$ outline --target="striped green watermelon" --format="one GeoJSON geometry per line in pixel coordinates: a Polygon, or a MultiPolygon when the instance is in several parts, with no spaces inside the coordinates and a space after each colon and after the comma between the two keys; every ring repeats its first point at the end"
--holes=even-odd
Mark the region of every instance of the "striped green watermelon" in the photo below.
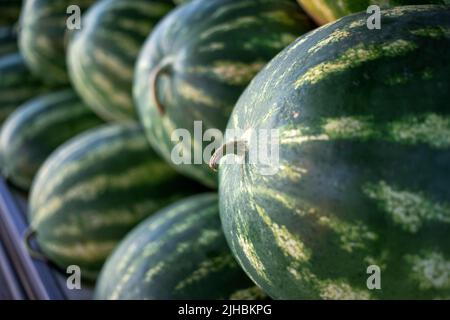
{"type": "Polygon", "coordinates": [[[81,132],[101,124],[102,122],[88,107],[84,105],[71,88],[41,96],[28,101],[10,115],[3,125],[0,137],[0,144],[3,175],[7,177],[16,185],[25,190],[29,190],[33,178],[41,165],[54,149],[67,140],[81,132]]]}
{"type": "Polygon", "coordinates": [[[334,0],[297,0],[299,3],[312,18],[320,25],[322,25],[336,20],[347,15],[348,15],[362,11],[366,11],[370,5],[377,5],[382,8],[386,8],[398,6],[411,5],[434,4],[450,4],[450,0],[342,0],[338,1],[334,0]]]}
{"type": "MultiPolygon", "coordinates": [[[[158,26],[149,38],[141,52],[136,68],[134,84],[134,94],[140,116],[152,145],[167,161],[172,162],[171,153],[177,143],[170,140],[174,129],[180,128],[187,129],[194,137],[194,121],[202,121],[204,132],[209,129],[223,130],[236,100],[253,77],[265,64],[287,45],[299,36],[313,28],[312,23],[296,4],[286,0],[198,0],[179,7],[169,14],[158,26]]],[[[207,165],[200,160],[201,164],[176,164],[177,170],[210,186],[217,186],[217,176],[209,170],[207,165]]],[[[192,153],[191,162],[194,154],[201,154],[209,142],[202,143],[201,139],[184,140],[183,152],[192,153]]]]}
{"type": "Polygon", "coordinates": [[[2,0],[0,3],[0,27],[5,26],[9,26],[14,24],[18,21],[22,4],[22,0],[2,0]]]}
{"type": "Polygon", "coordinates": [[[152,152],[140,126],[134,123],[115,124],[91,130],[74,138],[60,147],[48,158],[39,171],[32,187],[28,213],[31,227],[36,233],[37,240],[44,254],[53,262],[65,270],[68,265],[79,265],[84,279],[93,280],[99,271],[105,259],[124,235],[144,218],[178,198],[195,193],[198,189],[194,184],[181,177],[152,152]]]}
{"type": "Polygon", "coordinates": [[[251,282],[236,262],[227,245],[220,223],[217,194],[207,193],[181,200],[150,217],[129,233],[106,262],[96,286],[95,297],[99,299],[234,299],[263,299],[266,295],[251,282]]]}
{"type": "MultiPolygon", "coordinates": [[[[227,128],[245,130],[243,136],[229,137],[226,145],[241,143],[249,156],[257,141],[245,138],[251,131],[262,134],[261,129],[277,130],[279,138],[279,159],[266,166],[256,161],[232,165],[223,163],[233,160],[232,156],[217,157],[219,166],[220,203],[221,217],[228,242],[241,265],[256,283],[274,298],[331,299],[357,299],[450,298],[450,13],[450,7],[430,6],[403,6],[382,12],[383,28],[373,31],[366,28],[366,14],[349,16],[318,29],[300,38],[275,58],[253,81],[239,100],[227,128]],[[376,271],[370,271],[371,264],[380,268],[381,290],[369,290],[366,284],[376,285],[376,271]]],[[[260,145],[270,148],[275,147],[263,141],[260,145]]]]}
{"type": "Polygon", "coordinates": [[[88,105],[96,112],[106,120],[124,120],[135,117],[135,112],[132,97],[132,80],[134,67],[139,51],[147,36],[159,19],[175,6],[168,0],[104,0],[93,6],[83,18],[83,29],[75,34],[69,45],[68,59],[70,76],[75,88],[88,105]]]}
{"type": "MultiPolygon", "coordinates": [[[[76,5],[80,8],[82,12],[90,6],[96,0],[79,0],[75,1],[69,0],[25,0],[23,10],[21,14],[19,41],[20,49],[30,69],[38,76],[50,83],[67,84],[69,83],[66,65],[66,50],[67,42],[73,31],[67,27],[67,23],[73,20],[67,12],[69,5],[76,5]]],[[[80,25],[83,29],[86,26],[80,25]]]]}
{"type": "Polygon", "coordinates": [[[12,27],[0,27],[0,58],[5,55],[16,52],[18,51],[17,40],[17,34],[14,28],[12,27]]]}
{"type": "Polygon", "coordinates": [[[33,97],[50,91],[50,89],[47,85],[43,84],[41,80],[32,75],[26,65],[22,56],[17,53],[12,53],[0,58],[0,125],[6,117],[20,105],[27,100],[33,97]]]}

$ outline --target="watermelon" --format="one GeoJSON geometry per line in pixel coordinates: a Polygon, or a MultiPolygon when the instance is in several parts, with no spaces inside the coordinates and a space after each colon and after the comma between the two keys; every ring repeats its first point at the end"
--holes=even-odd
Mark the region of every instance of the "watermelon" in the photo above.
{"type": "Polygon", "coordinates": [[[18,21],[22,4],[22,0],[2,0],[0,4],[1,8],[0,15],[0,27],[5,26],[9,26],[14,24],[18,21]]]}
{"type": "Polygon", "coordinates": [[[134,67],[139,51],[147,36],[159,19],[175,6],[168,0],[106,0],[98,3],[91,8],[83,18],[83,29],[76,33],[70,42],[69,47],[68,60],[70,76],[75,88],[86,103],[105,120],[111,120],[122,121],[136,117],[132,96],[132,80],[134,67]]]}
{"type": "Polygon", "coordinates": [[[17,34],[14,28],[10,27],[0,27],[0,58],[5,55],[12,53],[17,52],[18,48],[17,43],[17,34]]]}
{"type": "Polygon", "coordinates": [[[175,171],[156,156],[149,147],[141,127],[135,123],[123,123],[92,129],[70,140],[58,148],[46,161],[38,172],[31,190],[28,213],[31,227],[43,253],[49,260],[64,270],[70,265],[79,265],[82,277],[88,281],[94,280],[106,258],[125,234],[143,219],[164,206],[181,197],[195,193],[199,188],[190,181],[177,175],[175,171]]]}
{"type": "Polygon", "coordinates": [[[29,100],[12,113],[3,125],[0,137],[0,144],[2,163],[2,174],[17,186],[25,190],[29,189],[34,176],[41,165],[54,149],[67,140],[81,132],[101,124],[102,122],[89,108],[82,103],[72,89],[67,89],[51,93],[29,100]]]}
{"type": "Polygon", "coordinates": [[[227,240],[239,263],[257,284],[273,298],[332,299],[450,299],[450,7],[428,5],[399,7],[382,12],[383,26],[381,30],[372,31],[366,28],[366,14],[349,16],[320,28],[300,38],[281,53],[254,79],[238,101],[228,124],[228,129],[243,129],[243,135],[229,135],[225,140],[226,154],[215,154],[211,165],[219,167],[220,213],[227,240]],[[268,139],[258,140],[260,146],[275,150],[272,160],[249,158],[255,152],[256,136],[273,129],[274,144],[268,139]],[[243,145],[236,157],[226,146],[243,145]]]}
{"type": "Polygon", "coordinates": [[[30,98],[50,91],[52,88],[46,85],[39,79],[32,75],[26,65],[22,56],[18,53],[11,53],[0,58],[0,125],[8,115],[21,104],[30,98]]]}
{"type": "Polygon", "coordinates": [[[297,0],[299,3],[312,18],[320,25],[322,25],[336,20],[347,15],[348,15],[362,11],[366,11],[370,5],[377,5],[382,8],[386,8],[398,6],[411,5],[434,4],[450,4],[450,0],[343,0],[339,1],[333,0],[297,0]]]}
{"type": "Polygon", "coordinates": [[[201,138],[194,139],[194,121],[202,121],[203,132],[212,129],[223,130],[234,105],[239,96],[256,73],[275,55],[300,35],[312,29],[313,24],[295,3],[285,0],[200,0],[190,2],[175,9],[157,26],[143,47],[136,67],[133,91],[140,117],[152,146],[168,161],[175,164],[172,160],[172,151],[178,143],[171,140],[174,129],[181,128],[188,130],[193,138],[184,140],[182,146],[183,152],[192,154],[189,160],[175,166],[180,172],[212,187],[217,186],[217,177],[201,159],[194,165],[193,154],[201,154],[208,143],[202,143],[201,138]]]}
{"type": "Polygon", "coordinates": [[[66,65],[66,50],[67,42],[74,30],[69,29],[67,24],[73,22],[72,11],[68,15],[67,10],[70,5],[77,5],[82,12],[90,6],[96,0],[78,0],[75,2],[71,0],[25,0],[20,22],[19,46],[27,64],[34,73],[49,83],[64,84],[68,84],[69,82],[66,65]]]}
{"type": "Polygon", "coordinates": [[[257,299],[264,298],[265,294],[253,284],[236,262],[227,245],[221,226],[219,215],[218,198],[215,193],[205,193],[181,200],[148,218],[131,231],[110,256],[101,272],[95,291],[95,299],[106,299],[204,299],[257,299]]]}

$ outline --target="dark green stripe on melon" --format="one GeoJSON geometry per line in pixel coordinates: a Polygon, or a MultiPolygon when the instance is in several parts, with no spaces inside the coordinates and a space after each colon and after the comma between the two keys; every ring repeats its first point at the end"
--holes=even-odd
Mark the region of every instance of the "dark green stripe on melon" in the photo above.
{"type": "Polygon", "coordinates": [[[132,80],[135,61],[142,45],[155,24],[168,12],[175,6],[168,0],[105,0],[94,5],[83,17],[83,28],[75,34],[69,45],[68,59],[70,76],[74,87],[87,104],[102,117],[107,120],[125,120],[136,116],[132,96],[132,80]]]}
{"type": "Polygon", "coordinates": [[[13,27],[0,27],[0,58],[5,55],[12,53],[17,52],[18,48],[17,41],[17,33],[13,27]]]}
{"type": "Polygon", "coordinates": [[[195,193],[198,189],[196,185],[180,176],[152,152],[139,125],[131,124],[111,125],[91,130],[72,139],[57,149],[42,166],[33,184],[29,204],[29,219],[32,227],[37,233],[37,239],[43,252],[55,263],[65,270],[68,265],[78,265],[81,269],[82,277],[86,279],[94,279],[106,258],[123,236],[143,219],[178,198],[195,193]]]}
{"type": "Polygon", "coordinates": [[[248,299],[260,299],[266,296],[251,282],[235,261],[228,247],[220,223],[217,194],[201,194],[177,202],[144,221],[127,235],[108,260],[97,283],[95,295],[97,299],[231,299],[235,298],[248,299]]]}
{"type": "Polygon", "coordinates": [[[0,27],[5,26],[10,26],[18,22],[22,4],[22,0],[2,0],[0,3],[0,27]]]}
{"type": "MultiPolygon", "coordinates": [[[[66,65],[66,50],[67,42],[74,30],[69,29],[67,23],[73,23],[73,17],[67,13],[67,8],[71,5],[77,5],[83,13],[95,0],[79,0],[75,1],[69,0],[26,0],[21,15],[19,41],[21,52],[23,54],[27,64],[33,72],[35,74],[47,82],[61,84],[68,84],[69,82],[66,65]]],[[[81,24],[81,28],[86,27],[81,24]]]]}
{"type": "Polygon", "coordinates": [[[50,89],[47,85],[43,84],[41,80],[32,75],[26,65],[22,56],[18,53],[12,53],[0,58],[0,124],[13,111],[24,102],[33,97],[50,91],[50,89]]]}
{"type": "Polygon", "coordinates": [[[29,190],[33,178],[39,168],[52,151],[64,142],[85,130],[94,127],[103,123],[87,106],[83,104],[73,90],[67,90],[51,93],[28,101],[15,110],[7,119],[3,125],[0,137],[0,144],[3,175],[15,184],[25,190],[29,190]]]}
{"type": "Polygon", "coordinates": [[[178,128],[188,129],[193,140],[184,141],[184,154],[191,153],[190,163],[178,164],[174,167],[180,172],[196,179],[209,186],[217,186],[217,176],[209,170],[207,164],[200,160],[202,164],[194,164],[194,154],[202,154],[209,142],[194,140],[194,121],[202,121],[203,132],[209,129],[223,130],[234,105],[240,95],[256,73],[281,50],[299,36],[313,28],[313,24],[294,2],[284,0],[207,0],[203,1],[193,1],[179,7],[165,17],[148,39],[141,52],[136,68],[134,84],[134,94],[142,122],[152,145],[167,161],[173,163],[172,152],[177,143],[171,140],[173,131],[178,128]],[[164,108],[164,113],[159,110],[155,97],[159,100],[164,108]],[[155,73],[160,75],[155,79],[155,73]]]}
{"type": "Polygon", "coordinates": [[[384,9],[397,6],[412,5],[435,4],[450,4],[450,0],[342,0],[338,1],[334,0],[298,0],[299,3],[318,24],[322,25],[336,20],[347,15],[367,10],[368,7],[372,5],[377,5],[384,9]]]}
{"type": "MultiPolygon", "coordinates": [[[[235,256],[252,279],[274,298],[333,299],[450,299],[450,7],[429,5],[399,7],[382,12],[382,29],[373,31],[366,27],[366,13],[343,18],[303,36],[277,56],[253,81],[239,100],[230,119],[228,129],[277,129],[279,134],[279,160],[272,163],[273,174],[264,175],[262,164],[225,165],[224,161],[219,162],[221,216],[226,236],[235,256]],[[368,290],[367,281],[374,271],[366,272],[371,264],[380,267],[381,290],[368,290]]],[[[247,141],[248,148],[254,147],[254,141],[247,141]]]]}

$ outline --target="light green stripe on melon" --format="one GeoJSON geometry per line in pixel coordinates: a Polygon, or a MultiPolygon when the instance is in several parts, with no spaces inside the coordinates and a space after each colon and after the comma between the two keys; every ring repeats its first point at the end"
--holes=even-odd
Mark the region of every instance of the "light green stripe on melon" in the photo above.
{"type": "Polygon", "coordinates": [[[450,289],[450,260],[446,259],[441,253],[432,251],[425,254],[411,255],[406,255],[405,258],[406,263],[410,265],[411,272],[408,276],[414,281],[418,283],[419,288],[423,290],[436,289],[446,290],[450,289]]]}
{"type": "MultiPolygon", "coordinates": [[[[80,116],[87,113],[86,106],[80,103],[67,102],[67,104],[72,104],[69,111],[68,105],[67,108],[53,109],[50,112],[47,108],[45,111],[45,116],[41,117],[35,117],[33,122],[28,121],[26,126],[21,127],[20,135],[17,135],[14,139],[10,139],[13,143],[8,146],[12,153],[28,139],[34,137],[36,133],[42,132],[42,128],[48,128],[48,126],[54,123],[62,123],[61,119],[62,120],[66,120],[68,116],[68,111],[74,117],[80,116]]],[[[2,134],[6,137],[11,136],[12,132],[4,130],[2,134]]],[[[5,128],[13,130],[16,128],[12,127],[7,127],[5,128]]]]}
{"type": "Polygon", "coordinates": [[[230,22],[216,25],[200,33],[199,38],[202,39],[206,39],[217,33],[223,33],[244,28],[247,26],[249,26],[261,24],[261,20],[257,17],[253,16],[244,16],[233,20],[230,22]]]}
{"type": "MultiPolygon", "coordinates": [[[[285,57],[288,57],[290,53],[291,53],[307,42],[309,40],[313,38],[319,33],[329,27],[326,25],[315,29],[306,34],[301,36],[293,45],[289,47],[285,53],[285,57]]],[[[272,59],[271,62],[275,64],[275,59],[272,59]]],[[[269,64],[266,68],[268,69],[270,65],[270,61],[269,64]]],[[[279,53],[282,54],[284,53],[279,53]]]]}
{"type": "Polygon", "coordinates": [[[71,260],[75,258],[78,261],[82,261],[91,263],[96,262],[100,262],[104,260],[117,245],[117,241],[106,241],[100,242],[96,241],[90,242],[89,241],[79,242],[75,244],[58,244],[54,242],[47,241],[41,246],[44,246],[46,251],[71,260]]]}
{"type": "Polygon", "coordinates": [[[295,41],[296,36],[288,33],[282,33],[275,36],[276,37],[257,38],[253,38],[243,44],[243,48],[247,50],[258,50],[262,47],[267,48],[271,48],[279,51],[283,49],[288,45],[295,41]]]}
{"type": "MultiPolygon", "coordinates": [[[[305,265],[299,266],[294,264],[287,269],[291,277],[297,281],[301,281],[308,287],[316,288],[317,291],[320,298],[326,300],[366,300],[373,299],[368,289],[362,289],[356,288],[344,280],[340,279],[319,279],[316,274],[312,273],[309,267],[305,265]]],[[[364,286],[365,282],[361,285],[364,286]]]]}
{"type": "MultiPolygon", "coordinates": [[[[50,234],[56,237],[75,236],[83,236],[83,233],[88,232],[94,233],[98,230],[101,230],[106,227],[112,227],[116,226],[121,227],[130,226],[130,227],[134,226],[145,217],[147,217],[149,212],[154,212],[161,206],[160,203],[154,200],[148,200],[123,208],[104,209],[100,212],[97,210],[84,210],[83,215],[79,215],[77,212],[72,215],[74,219],[71,224],[57,226],[50,231],[50,234]],[[78,226],[83,225],[82,229],[78,226]]],[[[71,217],[68,218],[70,221],[71,217]]]]}
{"type": "Polygon", "coordinates": [[[287,194],[282,192],[278,190],[270,189],[256,185],[249,188],[248,192],[253,197],[259,197],[267,199],[295,212],[298,216],[304,216],[306,213],[303,207],[300,203],[299,200],[292,197],[287,194]]]}
{"type": "Polygon", "coordinates": [[[445,202],[439,203],[430,199],[425,194],[405,190],[401,190],[389,185],[385,181],[381,181],[375,184],[369,183],[363,187],[363,191],[369,198],[375,200],[378,205],[389,215],[393,222],[399,225],[402,229],[411,233],[415,233],[419,231],[423,224],[430,221],[440,222],[450,224],[450,203],[445,202]]]}
{"type": "Polygon", "coordinates": [[[174,175],[174,171],[163,163],[154,163],[150,165],[149,163],[143,163],[142,165],[134,167],[126,171],[123,171],[119,174],[113,175],[109,174],[97,175],[87,180],[83,180],[79,183],[70,187],[65,193],[57,195],[53,197],[47,198],[45,204],[39,207],[33,219],[34,226],[38,227],[40,223],[50,218],[61,210],[68,203],[75,200],[80,201],[89,201],[93,200],[105,190],[112,191],[126,190],[131,187],[148,181],[148,172],[154,172],[159,174],[155,178],[155,184],[158,180],[158,176],[166,178],[170,175],[174,175]]]}
{"type": "Polygon", "coordinates": [[[308,84],[313,85],[325,79],[334,74],[342,72],[348,69],[356,68],[364,63],[387,57],[391,58],[404,55],[416,49],[417,45],[413,42],[401,39],[393,41],[375,44],[360,44],[343,52],[339,57],[334,60],[321,63],[311,68],[305,73],[294,83],[294,87],[298,89],[308,84]]]}
{"type": "Polygon", "coordinates": [[[257,205],[255,205],[257,212],[272,233],[275,239],[277,245],[286,257],[289,257],[293,259],[298,262],[305,262],[309,261],[312,253],[305,246],[301,241],[284,226],[278,224],[274,222],[266,212],[265,209],[257,205]]]}
{"type": "Polygon", "coordinates": [[[399,17],[409,13],[418,13],[422,12],[435,11],[436,9],[436,5],[420,5],[416,6],[399,6],[391,8],[389,10],[382,12],[382,18],[385,17],[399,17]]]}
{"type": "Polygon", "coordinates": [[[124,287],[135,273],[142,261],[156,254],[161,249],[162,243],[160,242],[150,242],[141,250],[141,254],[137,257],[133,254],[141,247],[134,247],[126,252],[124,258],[120,262],[119,269],[117,270],[116,277],[118,274],[118,281],[113,292],[112,291],[108,298],[114,300],[118,299],[120,294],[124,287]]]}
{"type": "Polygon", "coordinates": [[[226,43],[220,42],[212,42],[200,47],[199,46],[198,52],[204,53],[207,52],[212,52],[226,49],[225,44],[226,43]]]}
{"type": "MultiPolygon", "coordinates": [[[[195,202],[188,202],[177,204],[177,206],[164,214],[164,215],[153,218],[152,223],[148,225],[147,232],[151,232],[159,228],[163,224],[170,220],[172,220],[188,211],[192,211],[193,208],[201,207],[206,204],[208,204],[211,200],[208,198],[204,198],[202,199],[198,199],[198,201],[194,203],[195,202]]],[[[197,221],[197,217],[190,218],[195,220],[193,221],[197,221]]],[[[180,229],[177,229],[177,232],[180,232],[180,229]]],[[[186,224],[183,225],[187,228],[186,224]]],[[[209,211],[204,211],[207,212],[209,211]]],[[[171,234],[174,235],[176,234],[171,234]]]]}
{"type": "Polygon", "coordinates": [[[93,56],[98,64],[110,72],[114,73],[118,77],[127,81],[131,81],[133,77],[133,72],[125,62],[121,58],[116,56],[110,52],[107,52],[99,48],[95,48],[93,51],[93,56]]]}
{"type": "Polygon", "coordinates": [[[212,273],[218,272],[225,268],[232,268],[237,267],[234,259],[231,254],[228,253],[223,255],[212,258],[201,262],[195,271],[190,275],[183,279],[175,285],[175,290],[181,290],[187,287],[208,277],[212,273]]]}
{"type": "MultiPolygon", "coordinates": [[[[66,165],[67,157],[73,155],[73,152],[79,149],[80,145],[76,143],[69,144],[64,148],[53,156],[51,165],[44,166],[42,171],[39,174],[39,179],[43,179],[47,176],[52,175],[55,166],[61,163],[65,163],[64,167],[64,171],[55,176],[47,182],[39,192],[37,196],[35,205],[39,206],[48,199],[55,189],[67,179],[77,173],[84,168],[88,168],[93,165],[104,159],[110,158],[120,151],[129,152],[138,151],[148,147],[146,140],[141,136],[137,134],[134,138],[127,139],[126,148],[123,141],[113,140],[106,144],[102,144],[101,147],[92,150],[82,159],[78,159],[67,164],[66,165]]],[[[116,134],[121,131],[119,127],[117,130],[110,130],[100,131],[95,135],[85,136],[82,143],[88,145],[93,142],[105,139],[116,134]]]]}
{"type": "MultiPolygon", "coordinates": [[[[155,241],[148,243],[143,249],[141,254],[133,259],[132,264],[128,267],[133,269],[143,261],[146,260],[159,252],[166,240],[172,238],[185,232],[197,224],[199,220],[203,217],[206,212],[217,209],[213,208],[206,211],[198,212],[196,215],[192,215],[177,224],[175,224],[169,229],[159,238],[155,241]]],[[[188,204],[178,207],[170,212],[169,216],[165,215],[152,222],[148,227],[147,232],[152,232],[168,221],[173,219],[185,213],[193,207],[198,207],[202,202],[194,204],[188,204]]],[[[207,245],[209,241],[218,236],[217,232],[209,230],[204,230],[202,235],[198,239],[199,243],[207,245]]],[[[178,248],[178,253],[184,249],[187,245],[191,247],[192,243],[182,243],[178,248]]],[[[205,202],[210,201],[210,199],[206,199],[205,202]]]]}
{"type": "Polygon", "coordinates": [[[261,278],[268,282],[270,281],[266,273],[266,269],[265,269],[264,265],[260,259],[252,242],[248,238],[244,236],[240,227],[238,227],[237,233],[237,238],[239,247],[252,267],[261,278]]]}
{"type": "MultiPolygon", "coordinates": [[[[99,73],[92,73],[91,76],[92,81],[98,88],[104,92],[107,92],[112,102],[121,107],[125,109],[133,107],[133,102],[131,96],[127,94],[127,92],[121,88],[115,87],[113,83],[103,74],[99,73]]],[[[99,100],[97,97],[96,102],[97,100],[97,104],[99,100]]]]}
{"type": "Polygon", "coordinates": [[[228,5],[219,7],[212,15],[212,17],[214,20],[221,17],[223,15],[228,14],[233,11],[237,11],[251,7],[254,7],[255,5],[254,3],[246,1],[239,1],[237,2],[231,3],[228,5]]]}
{"type": "Polygon", "coordinates": [[[335,43],[335,42],[339,42],[347,38],[351,35],[351,32],[345,30],[341,30],[337,29],[338,30],[333,31],[328,37],[318,42],[312,47],[308,50],[308,53],[312,54],[327,46],[327,45],[335,43]]]}
{"type": "MultiPolygon", "coordinates": [[[[200,140],[194,138],[193,136],[190,140],[184,140],[178,144],[181,150],[175,150],[180,153],[187,154],[203,154],[203,148],[200,140]]],[[[166,130],[159,130],[155,135],[161,139],[166,139],[166,132],[173,132],[177,129],[174,124],[169,117],[164,117],[162,120],[163,128],[166,130]]],[[[172,150],[169,146],[167,149],[168,153],[172,154],[172,150]]],[[[204,121],[203,125],[207,127],[208,123],[204,121]]],[[[171,159],[168,161],[172,161],[171,159]]]]}
{"type": "Polygon", "coordinates": [[[349,30],[362,27],[367,25],[367,20],[365,19],[361,19],[359,20],[353,21],[348,27],[349,30]]]}
{"type": "Polygon", "coordinates": [[[184,99],[189,100],[193,102],[199,103],[205,106],[213,108],[219,108],[224,104],[218,101],[217,101],[211,96],[207,94],[203,91],[193,86],[184,80],[183,82],[178,85],[178,89],[179,93],[184,99]]]}
{"type": "MultiPolygon", "coordinates": [[[[125,271],[127,266],[133,259],[138,250],[145,253],[147,252],[148,245],[143,248],[141,248],[138,242],[133,242],[135,243],[131,243],[128,247],[128,250],[122,254],[120,261],[118,262],[116,272],[119,274],[123,274],[125,271]]],[[[151,246],[155,243],[150,243],[151,246]]]]}
{"type": "MultiPolygon", "coordinates": [[[[351,253],[355,249],[364,249],[368,241],[372,241],[377,239],[377,235],[371,231],[361,223],[350,224],[340,220],[335,217],[321,216],[317,218],[319,224],[328,227],[339,235],[342,249],[351,253]]],[[[256,205],[256,210],[266,224],[273,230],[276,241],[279,246],[283,250],[289,255],[298,261],[303,262],[308,260],[308,256],[303,244],[289,233],[287,229],[283,230],[271,221],[270,217],[265,213],[264,209],[256,205]],[[275,237],[275,232],[279,234],[275,237]]],[[[291,210],[300,216],[311,215],[316,215],[316,212],[303,205],[299,205],[298,200],[291,197],[276,190],[271,190],[258,187],[254,187],[252,192],[253,196],[263,197],[284,207],[291,210]]]]}
{"type": "Polygon", "coordinates": [[[299,145],[305,142],[314,141],[326,141],[331,140],[329,136],[325,134],[317,135],[309,135],[303,134],[301,129],[292,129],[284,131],[283,131],[281,135],[280,136],[280,144],[282,145],[297,144],[299,145]]]}
{"type": "MultiPolygon", "coordinates": [[[[292,165],[288,163],[285,162],[280,164],[278,170],[275,175],[275,177],[278,177],[283,180],[288,180],[292,182],[296,182],[300,181],[301,178],[308,173],[308,169],[302,168],[297,165],[292,165]]],[[[277,193],[272,195],[274,196],[278,196],[279,194],[277,193]]]]}
{"type": "Polygon", "coordinates": [[[131,18],[125,18],[125,17],[116,20],[117,27],[121,30],[123,30],[131,33],[135,33],[140,36],[145,38],[149,33],[149,29],[148,25],[144,25],[141,20],[136,20],[130,17],[131,18]]]}
{"type": "Polygon", "coordinates": [[[401,121],[394,122],[388,125],[390,134],[395,141],[411,144],[424,143],[438,149],[444,149],[450,147],[450,117],[445,117],[431,113],[426,115],[424,119],[420,120],[415,117],[411,117],[401,121]]]}
{"type": "MultiPolygon", "coordinates": [[[[76,84],[76,88],[81,97],[83,98],[90,107],[94,108],[98,105],[104,105],[108,107],[109,103],[103,96],[94,94],[94,93],[89,86],[90,84],[86,77],[86,72],[89,68],[88,56],[86,59],[78,59],[68,58],[72,61],[76,61],[71,63],[71,71],[70,75],[74,84],[76,84]]],[[[83,53],[80,49],[80,40],[75,40],[72,45],[71,50],[69,50],[69,55],[76,57],[83,53]]],[[[110,116],[104,112],[102,108],[96,108],[95,111],[106,119],[110,116]]]]}
{"type": "Polygon", "coordinates": [[[391,122],[383,126],[379,125],[369,117],[344,117],[323,119],[323,123],[320,127],[320,132],[314,135],[308,134],[311,130],[311,128],[299,126],[283,129],[280,134],[280,144],[296,144],[301,145],[302,143],[314,141],[328,141],[338,139],[353,139],[366,140],[371,139],[375,140],[396,142],[408,145],[424,144],[437,149],[445,149],[450,147],[450,118],[446,116],[442,116],[432,113],[420,115],[408,116],[391,122]]]}
{"type": "Polygon", "coordinates": [[[130,58],[135,58],[139,51],[142,44],[141,42],[131,37],[127,37],[122,33],[109,30],[104,30],[100,29],[96,31],[96,36],[103,41],[108,42],[114,43],[117,48],[119,49],[122,54],[130,58]]]}
{"type": "MultiPolygon", "coordinates": [[[[147,244],[142,250],[139,256],[128,259],[128,262],[123,262],[119,271],[121,275],[115,289],[111,294],[111,299],[116,299],[121,291],[135,271],[142,262],[157,254],[161,249],[166,240],[172,238],[185,232],[197,224],[202,217],[209,214],[211,210],[216,210],[214,207],[207,210],[202,210],[196,215],[192,215],[177,224],[172,225],[158,240],[147,244]]],[[[187,203],[172,210],[168,214],[155,219],[148,227],[148,233],[157,229],[163,224],[190,210],[195,207],[200,207],[205,203],[209,203],[211,198],[205,198],[199,202],[193,203],[187,203]]],[[[202,233],[197,240],[198,243],[206,245],[221,235],[216,231],[206,230],[202,233]]],[[[166,262],[162,261],[148,270],[146,274],[149,282],[162,270],[166,262]]],[[[185,242],[179,244],[174,254],[180,254],[193,246],[196,242],[185,242]]],[[[171,257],[166,258],[170,259],[171,257]]]]}
{"type": "Polygon", "coordinates": [[[377,234],[370,230],[368,226],[359,221],[355,221],[354,223],[348,223],[340,219],[335,216],[322,216],[318,218],[318,224],[329,228],[335,232],[339,236],[340,244],[341,249],[347,252],[351,253],[357,250],[367,250],[368,244],[380,238],[377,234]]]}
{"type": "MultiPolygon", "coordinates": [[[[163,267],[166,265],[172,265],[173,261],[177,261],[177,257],[183,254],[187,251],[192,250],[192,247],[200,247],[209,246],[211,242],[215,241],[217,239],[222,236],[221,233],[216,230],[204,229],[206,230],[202,230],[198,238],[192,241],[184,242],[177,244],[175,250],[163,260],[156,264],[146,271],[144,279],[145,282],[150,282],[163,271],[163,267]]],[[[199,277],[207,275],[203,273],[197,275],[196,279],[192,279],[186,282],[183,286],[187,285],[190,282],[197,281],[201,278],[199,277]]],[[[186,228],[180,228],[184,231],[188,230],[192,227],[192,223],[186,223],[186,228]]],[[[178,228],[177,233],[182,233],[178,228]]],[[[176,228],[171,230],[176,230],[176,228]]]]}
{"type": "MultiPolygon", "coordinates": [[[[151,282],[154,278],[156,276],[162,272],[163,272],[167,262],[163,261],[158,262],[158,263],[148,270],[146,272],[143,279],[144,282],[151,282]]],[[[177,248],[178,250],[176,251],[180,251],[180,246],[184,244],[179,244],[177,248]]],[[[186,248],[188,247],[184,247],[182,248],[186,248]]]]}
{"type": "Polygon", "coordinates": [[[229,297],[230,300],[260,300],[265,299],[268,297],[267,296],[259,287],[255,286],[249,288],[236,291],[232,293],[229,297]]]}
{"type": "Polygon", "coordinates": [[[238,86],[243,85],[249,82],[254,76],[258,72],[263,68],[266,63],[265,62],[257,61],[250,63],[245,63],[234,61],[219,60],[214,62],[214,64],[210,66],[198,66],[190,68],[189,72],[196,74],[209,74],[213,75],[216,79],[224,83],[238,86]]]}
{"type": "Polygon", "coordinates": [[[350,285],[344,281],[341,280],[337,281],[328,281],[328,283],[321,283],[320,297],[325,300],[367,300],[372,299],[370,295],[369,290],[363,290],[354,288],[350,285]]]}
{"type": "Polygon", "coordinates": [[[444,27],[434,26],[436,27],[431,27],[413,30],[409,31],[413,34],[417,36],[435,38],[439,39],[440,38],[450,38],[450,28],[448,27],[444,27]]]}
{"type": "Polygon", "coordinates": [[[326,119],[322,129],[327,136],[331,139],[352,139],[356,138],[361,139],[366,139],[372,137],[376,135],[376,130],[373,126],[369,119],[362,117],[340,117],[342,118],[330,119],[326,119]]]}

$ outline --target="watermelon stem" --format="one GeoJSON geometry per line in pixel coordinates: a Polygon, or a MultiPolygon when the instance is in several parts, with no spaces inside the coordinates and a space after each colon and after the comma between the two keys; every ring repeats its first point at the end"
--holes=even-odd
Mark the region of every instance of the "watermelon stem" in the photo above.
{"type": "Polygon", "coordinates": [[[247,143],[245,140],[234,140],[224,144],[214,152],[214,153],[210,159],[209,164],[209,166],[212,170],[217,171],[218,169],[220,160],[226,155],[229,154],[233,154],[241,156],[248,152],[247,143]]]}
{"type": "Polygon", "coordinates": [[[31,257],[42,261],[48,263],[49,259],[41,252],[32,247],[31,241],[35,238],[36,234],[36,230],[35,230],[30,227],[24,232],[24,233],[23,237],[25,246],[31,257]]]}
{"type": "Polygon", "coordinates": [[[158,88],[157,86],[159,77],[163,74],[167,74],[172,64],[172,59],[168,59],[166,58],[161,61],[154,69],[151,73],[150,76],[150,84],[154,102],[157,108],[160,115],[163,116],[165,113],[166,109],[164,105],[162,103],[158,96],[158,88]]]}

